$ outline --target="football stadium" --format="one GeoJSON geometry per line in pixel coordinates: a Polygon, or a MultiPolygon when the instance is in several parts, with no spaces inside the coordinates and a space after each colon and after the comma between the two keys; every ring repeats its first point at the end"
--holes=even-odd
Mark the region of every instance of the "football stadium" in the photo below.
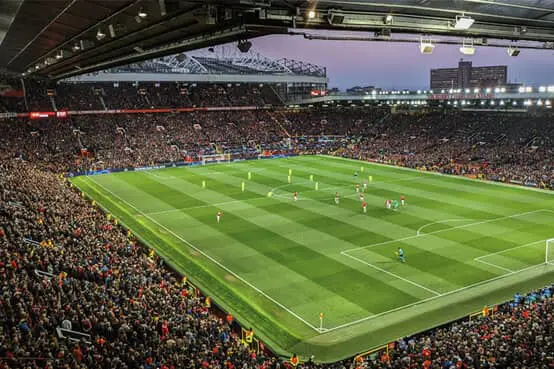
{"type": "Polygon", "coordinates": [[[55,0],[0,0],[0,317],[0,368],[226,368],[261,369],[294,368],[326,369],[367,368],[549,368],[554,366],[554,114],[554,76],[545,61],[554,47],[554,6],[542,1],[322,1],[55,0]],[[359,47],[370,49],[373,57],[363,76],[357,71],[359,47]],[[439,59],[445,55],[460,59],[456,68],[439,59]],[[362,87],[370,77],[376,85],[362,87]],[[425,69],[424,79],[413,70],[425,69]]]}

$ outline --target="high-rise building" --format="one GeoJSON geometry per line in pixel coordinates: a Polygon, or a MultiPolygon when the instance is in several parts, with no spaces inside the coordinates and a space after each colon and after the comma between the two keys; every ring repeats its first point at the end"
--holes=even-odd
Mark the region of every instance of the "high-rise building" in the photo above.
{"type": "Polygon", "coordinates": [[[471,61],[465,61],[461,59],[457,68],[447,68],[431,69],[430,76],[430,88],[434,90],[449,89],[481,88],[486,87],[494,87],[507,84],[507,66],[491,66],[473,67],[471,61]]]}

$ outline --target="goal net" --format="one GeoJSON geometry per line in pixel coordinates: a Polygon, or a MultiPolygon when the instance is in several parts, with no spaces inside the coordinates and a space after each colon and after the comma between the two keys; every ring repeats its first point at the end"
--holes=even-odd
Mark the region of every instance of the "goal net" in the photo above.
{"type": "Polygon", "coordinates": [[[546,240],[546,249],[545,262],[548,264],[554,265],[554,238],[546,240]]]}
{"type": "Polygon", "coordinates": [[[214,154],[212,155],[203,155],[201,159],[203,165],[214,163],[229,163],[231,160],[231,155],[229,154],[214,154]]]}

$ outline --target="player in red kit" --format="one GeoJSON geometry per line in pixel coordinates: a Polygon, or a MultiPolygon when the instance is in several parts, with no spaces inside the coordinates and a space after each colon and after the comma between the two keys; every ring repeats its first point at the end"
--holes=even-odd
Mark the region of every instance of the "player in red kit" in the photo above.
{"type": "Polygon", "coordinates": [[[216,215],[217,223],[220,223],[221,218],[223,214],[221,211],[218,211],[216,215]]]}
{"type": "Polygon", "coordinates": [[[362,202],[362,207],[363,213],[366,213],[367,211],[367,204],[364,200],[364,202],[362,202]]]}
{"type": "Polygon", "coordinates": [[[294,192],[293,195],[294,202],[295,201],[299,200],[298,199],[298,192],[294,192]]]}

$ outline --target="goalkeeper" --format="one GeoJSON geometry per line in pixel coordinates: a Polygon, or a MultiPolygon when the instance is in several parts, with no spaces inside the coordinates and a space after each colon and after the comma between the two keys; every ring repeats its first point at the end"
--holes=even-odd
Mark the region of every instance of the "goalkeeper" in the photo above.
{"type": "Polygon", "coordinates": [[[395,253],[399,261],[403,263],[405,262],[404,250],[403,249],[399,247],[397,251],[395,253]]]}

